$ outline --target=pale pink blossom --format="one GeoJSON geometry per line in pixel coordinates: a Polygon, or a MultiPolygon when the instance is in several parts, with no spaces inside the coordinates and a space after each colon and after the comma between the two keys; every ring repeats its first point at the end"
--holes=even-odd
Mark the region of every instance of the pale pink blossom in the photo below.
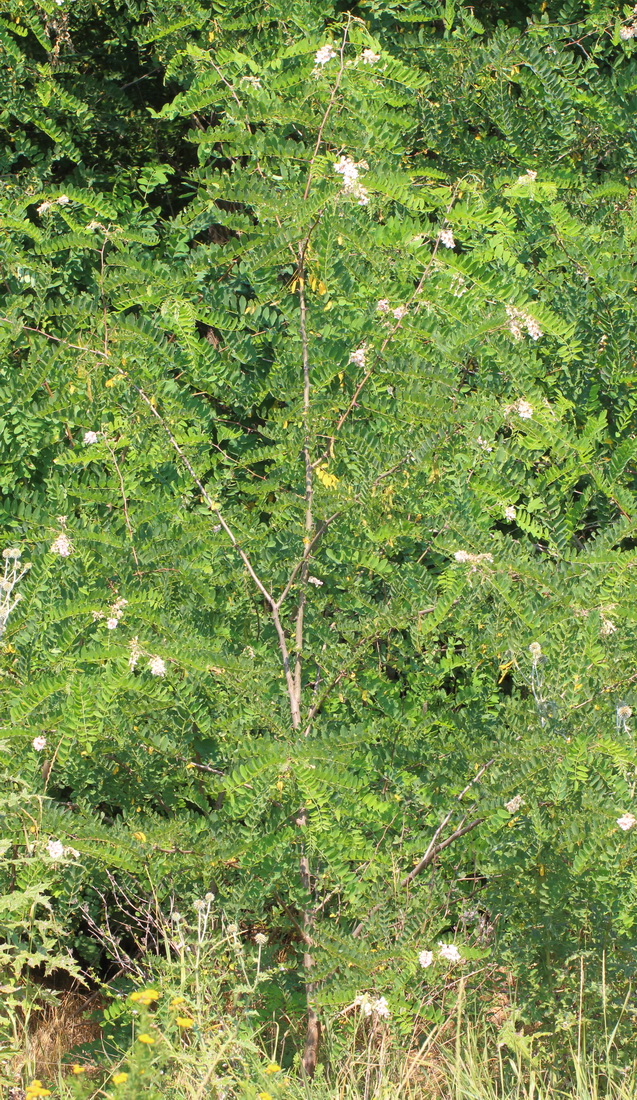
{"type": "Polygon", "coordinates": [[[46,737],[42,736],[38,736],[33,739],[32,744],[33,749],[39,752],[44,750],[46,746],[47,742],[46,737]]]}
{"type": "Polygon", "coordinates": [[[446,944],[439,941],[439,956],[452,964],[462,961],[462,957],[456,945],[454,944],[446,944]]]}
{"type": "Polygon", "coordinates": [[[73,550],[72,544],[67,535],[63,532],[61,532],[50,546],[49,551],[51,553],[57,554],[62,557],[69,557],[73,550]]]}
{"type": "Polygon", "coordinates": [[[315,66],[324,66],[332,59],[338,55],[332,44],[328,43],[318,49],[315,55],[315,66]]]}

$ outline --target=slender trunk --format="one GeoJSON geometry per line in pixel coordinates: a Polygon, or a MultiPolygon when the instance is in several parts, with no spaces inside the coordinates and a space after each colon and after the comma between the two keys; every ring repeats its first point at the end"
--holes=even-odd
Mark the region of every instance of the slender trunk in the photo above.
{"type": "MultiPolygon", "coordinates": [[[[303,958],[307,1011],[306,1035],[302,1063],[303,1070],[307,1077],[312,1078],[316,1068],[320,1036],[320,1023],[314,1005],[316,985],[312,978],[314,961],[311,952],[314,917],[310,901],[312,893],[310,866],[306,851],[303,846],[299,867],[301,881],[308,894],[308,905],[303,914],[303,928],[305,947],[303,958]]],[[[305,524],[304,547],[308,548],[312,543],[314,531],[313,502],[313,468],[310,451],[310,373],[305,290],[304,245],[299,249],[299,284],[300,330],[302,349],[303,387],[303,418],[304,440],[303,454],[305,469],[305,524]]],[[[309,568],[308,557],[304,555],[300,576],[301,588],[297,610],[295,629],[295,654],[294,685],[299,714],[301,707],[303,646],[304,636],[304,613],[306,598],[306,587],[309,568]]],[[[307,825],[307,809],[303,807],[297,820],[301,829],[307,825]]]]}

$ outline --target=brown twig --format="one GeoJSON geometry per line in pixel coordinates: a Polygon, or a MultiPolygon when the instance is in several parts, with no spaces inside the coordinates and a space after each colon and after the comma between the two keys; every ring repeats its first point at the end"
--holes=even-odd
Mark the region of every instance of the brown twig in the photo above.
{"type": "MultiPolygon", "coordinates": [[[[399,884],[401,888],[405,888],[429,865],[433,862],[437,855],[458,839],[479,825],[485,819],[477,818],[465,825],[466,815],[461,823],[451,835],[439,844],[436,842],[453,815],[453,808],[446,815],[435,831],[425,853],[421,859],[411,871],[404,875],[399,884]]],[[[459,802],[470,788],[477,783],[485,772],[494,762],[494,757],[483,766],[456,797],[459,802]]],[[[382,908],[383,902],[379,901],[370,911],[365,918],[358,923],[352,933],[353,938],[358,938],[363,929],[370,919],[382,908]]]]}

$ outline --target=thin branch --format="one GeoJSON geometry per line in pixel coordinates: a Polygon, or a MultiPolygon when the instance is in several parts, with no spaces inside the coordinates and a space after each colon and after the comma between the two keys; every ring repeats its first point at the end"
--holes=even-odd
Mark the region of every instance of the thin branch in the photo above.
{"type": "Polygon", "coordinates": [[[328,104],[319,128],[315,147],[310,162],[309,170],[305,190],[302,198],[306,200],[309,194],[311,184],[313,167],[319,150],[322,139],[323,131],[332,109],[342,78],[345,66],[344,55],[344,51],[351,22],[351,15],[344,30],[343,38],[340,50],[340,66],[338,75],[330,96],[328,104]]]}
{"type": "MultiPolygon", "coordinates": [[[[74,344],[62,338],[50,334],[39,328],[20,323],[20,327],[24,330],[33,332],[44,337],[49,340],[62,344],[71,348],[92,354],[102,358],[110,358],[109,353],[86,347],[74,344]]],[[[4,316],[0,316],[0,321],[12,326],[16,323],[9,318],[4,316]]]]}
{"type": "Polygon", "coordinates": [[[323,522],[311,540],[306,546],[302,557],[294,567],[285,586],[276,602],[277,609],[281,607],[302,567],[310,558],[314,548],[328,527],[340,514],[340,511],[334,513],[323,522]]]}
{"type": "Polygon", "coordinates": [[[139,562],[134,543],[134,534],[128,511],[127,500],[122,473],[114,451],[111,447],[108,439],[104,438],[104,441],[111,455],[119,479],[125,519],[126,524],[131,543],[131,550],[137,567],[139,570],[139,562]]]}
{"type": "MultiPolygon", "coordinates": [[[[441,852],[455,841],[482,823],[483,818],[476,818],[465,826],[466,816],[462,819],[461,823],[451,835],[438,845],[437,840],[450,820],[454,812],[452,808],[446,815],[435,831],[424,855],[414,868],[401,879],[399,884],[401,888],[407,887],[441,852]]],[[[352,933],[353,938],[358,938],[364,927],[369,921],[382,907],[384,901],[379,901],[362,920],[357,924],[352,933]]],[[[470,788],[477,783],[485,772],[494,762],[494,757],[482,767],[457,796],[459,802],[470,788]]]]}
{"type": "Polygon", "coordinates": [[[247,571],[269,607],[279,643],[294,728],[300,726],[300,709],[296,700],[294,680],[291,668],[287,643],[280,619],[278,607],[272,595],[265,587],[255,570],[248,556],[241,546],[222,514],[218,505],[212,499],[163,418],[143,390],[127,376],[132,386],[141,397],[164,429],[174,449],[179,456],[212,512],[214,512],[220,524],[243,563],[247,571]]]}
{"type": "MultiPolygon", "coordinates": [[[[303,422],[304,440],[303,453],[305,469],[305,532],[304,541],[306,549],[312,544],[314,524],[313,511],[313,468],[310,452],[310,431],[309,418],[311,390],[305,288],[304,247],[299,250],[299,278],[300,332],[302,348],[303,388],[303,422]]],[[[301,678],[303,647],[304,608],[307,596],[305,584],[308,574],[308,556],[304,552],[300,572],[302,586],[300,591],[295,624],[295,656],[294,679],[295,694],[300,715],[302,684],[301,678]]]]}

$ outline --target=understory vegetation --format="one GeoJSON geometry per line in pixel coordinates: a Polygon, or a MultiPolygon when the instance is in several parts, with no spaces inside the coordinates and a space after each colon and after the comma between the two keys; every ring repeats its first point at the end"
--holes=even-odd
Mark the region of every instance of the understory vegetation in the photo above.
{"type": "Polygon", "coordinates": [[[5,0],[0,19],[0,402],[0,509],[4,551],[0,595],[0,1082],[11,1100],[159,1097],[264,1100],[309,1097],[632,1098],[636,1091],[637,774],[633,713],[637,703],[637,220],[637,8],[603,0],[445,0],[5,0]]]}

